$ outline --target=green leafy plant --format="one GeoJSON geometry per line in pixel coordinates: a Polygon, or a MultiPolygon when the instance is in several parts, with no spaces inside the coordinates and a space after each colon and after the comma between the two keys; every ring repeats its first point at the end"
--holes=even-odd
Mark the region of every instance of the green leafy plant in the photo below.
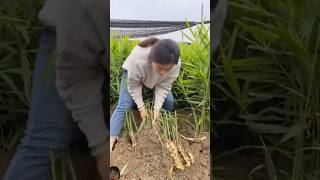
{"type": "Polygon", "coordinates": [[[219,105],[218,109],[227,109],[216,120],[217,124],[243,124],[260,138],[257,151],[263,151],[265,159],[266,171],[270,179],[279,179],[284,176],[299,180],[320,177],[319,173],[320,153],[318,144],[320,143],[319,124],[319,86],[316,82],[320,77],[319,52],[320,33],[319,15],[316,9],[320,7],[318,2],[313,0],[301,1],[268,1],[252,0],[248,1],[242,0],[231,0],[230,5],[230,13],[222,41],[218,50],[219,54],[213,70],[215,78],[214,85],[215,100],[219,105]],[[291,165],[285,169],[279,169],[277,159],[273,158],[275,154],[281,155],[291,165]]]}
{"type": "Polygon", "coordinates": [[[70,154],[67,152],[68,151],[56,153],[58,152],[49,151],[49,155],[51,166],[51,178],[52,180],[67,179],[77,180],[77,176],[76,175],[74,166],[71,159],[70,154]]]}
{"type": "Polygon", "coordinates": [[[134,147],[137,145],[136,137],[135,136],[135,132],[139,131],[138,130],[138,127],[136,123],[136,121],[134,115],[132,111],[130,111],[126,113],[125,123],[124,132],[122,135],[124,136],[128,135],[130,138],[131,142],[134,147]],[[133,126],[134,124],[134,128],[133,126]]]}
{"type": "Polygon", "coordinates": [[[177,81],[178,84],[175,87],[178,92],[182,94],[185,100],[191,107],[194,113],[195,127],[197,133],[209,130],[210,126],[210,60],[210,39],[208,34],[209,30],[209,27],[205,26],[203,19],[201,23],[196,26],[195,31],[189,24],[186,20],[191,36],[190,36],[185,33],[182,34],[190,40],[191,44],[180,44],[181,51],[182,69],[177,81]]]}
{"type": "Polygon", "coordinates": [[[34,65],[35,54],[38,44],[41,27],[37,18],[37,14],[43,2],[33,0],[27,1],[28,0],[8,1],[4,0],[1,1],[0,14],[0,40],[0,106],[0,153],[6,153],[14,150],[23,132],[28,114],[28,110],[30,102],[31,92],[31,87],[32,69],[34,65]]]}
{"type": "Polygon", "coordinates": [[[129,55],[133,47],[137,45],[138,41],[133,41],[127,36],[119,36],[116,34],[111,34],[110,39],[110,98],[111,104],[115,104],[117,102],[120,89],[120,78],[122,74],[122,70],[121,66],[125,60],[129,55]]]}

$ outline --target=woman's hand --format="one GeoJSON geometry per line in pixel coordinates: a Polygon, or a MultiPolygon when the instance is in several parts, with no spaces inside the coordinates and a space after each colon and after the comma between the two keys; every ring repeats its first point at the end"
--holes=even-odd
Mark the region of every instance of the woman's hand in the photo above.
{"type": "Polygon", "coordinates": [[[144,121],[147,115],[147,113],[145,107],[143,107],[139,109],[140,115],[142,120],[144,121]]]}
{"type": "Polygon", "coordinates": [[[160,112],[159,110],[154,110],[153,115],[152,125],[155,126],[156,125],[156,121],[159,116],[160,112]]]}

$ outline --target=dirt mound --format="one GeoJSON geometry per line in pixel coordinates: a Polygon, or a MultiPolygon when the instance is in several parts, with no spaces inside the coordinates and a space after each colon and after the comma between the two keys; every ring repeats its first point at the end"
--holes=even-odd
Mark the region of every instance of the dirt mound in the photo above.
{"type": "MultiPolygon", "coordinates": [[[[120,138],[119,142],[115,146],[114,150],[111,154],[110,161],[110,166],[116,166],[122,169],[126,166],[126,169],[121,179],[139,179],[143,180],[154,179],[170,179],[170,170],[174,164],[173,160],[166,148],[162,148],[161,144],[154,130],[147,127],[139,133],[136,134],[137,146],[133,147],[127,138],[120,138]]],[[[210,142],[210,137],[208,133],[206,133],[201,136],[206,136],[206,139],[199,143],[192,142],[181,139],[181,140],[186,152],[191,152],[194,157],[195,162],[190,167],[186,167],[183,171],[174,168],[171,176],[174,179],[202,179],[200,180],[210,179],[210,150],[209,146],[210,142]]]]}

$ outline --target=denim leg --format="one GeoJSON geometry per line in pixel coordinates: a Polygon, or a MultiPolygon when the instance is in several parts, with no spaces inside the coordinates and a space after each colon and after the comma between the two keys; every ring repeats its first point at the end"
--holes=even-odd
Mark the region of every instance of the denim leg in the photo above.
{"type": "Polygon", "coordinates": [[[48,67],[52,58],[53,51],[56,47],[56,35],[54,31],[45,29],[42,34],[36,60],[36,64],[33,73],[33,83],[30,108],[27,124],[27,128],[19,146],[8,168],[4,177],[4,180],[34,180],[38,179],[45,180],[49,179],[50,173],[50,169],[49,150],[60,150],[66,148],[73,138],[78,129],[72,120],[70,111],[66,108],[64,103],[58,94],[55,85],[55,65],[48,67]]]}
{"type": "Polygon", "coordinates": [[[168,111],[170,112],[173,111],[174,101],[174,99],[172,91],[170,91],[167,96],[163,104],[162,108],[163,108],[168,111]]]}
{"type": "Polygon", "coordinates": [[[120,88],[119,99],[116,107],[113,113],[112,114],[110,122],[110,136],[112,136],[119,137],[121,130],[124,124],[124,120],[125,118],[126,112],[130,110],[134,104],[134,101],[130,95],[127,89],[127,85],[126,81],[127,77],[127,72],[124,71],[121,79],[120,88]]]}

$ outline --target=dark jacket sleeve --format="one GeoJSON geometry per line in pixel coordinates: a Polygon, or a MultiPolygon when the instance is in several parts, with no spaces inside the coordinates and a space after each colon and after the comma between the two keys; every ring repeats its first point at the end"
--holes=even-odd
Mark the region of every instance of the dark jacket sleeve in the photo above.
{"type": "Polygon", "coordinates": [[[56,21],[57,41],[57,77],[56,86],[61,96],[64,100],[68,108],[72,111],[72,115],[74,120],[85,134],[88,140],[89,145],[92,149],[92,152],[95,156],[103,151],[107,151],[107,138],[108,134],[102,102],[103,100],[102,88],[104,76],[104,69],[106,66],[106,41],[106,28],[107,18],[106,13],[107,9],[106,5],[106,1],[96,0],[72,0],[64,1],[60,0],[60,6],[59,17],[56,21]]]}
{"type": "Polygon", "coordinates": [[[213,8],[213,13],[211,13],[211,17],[213,24],[212,33],[211,31],[213,43],[212,44],[212,52],[217,48],[219,41],[221,32],[223,27],[224,21],[226,17],[227,11],[227,0],[219,0],[216,5],[214,9],[213,8]]]}

